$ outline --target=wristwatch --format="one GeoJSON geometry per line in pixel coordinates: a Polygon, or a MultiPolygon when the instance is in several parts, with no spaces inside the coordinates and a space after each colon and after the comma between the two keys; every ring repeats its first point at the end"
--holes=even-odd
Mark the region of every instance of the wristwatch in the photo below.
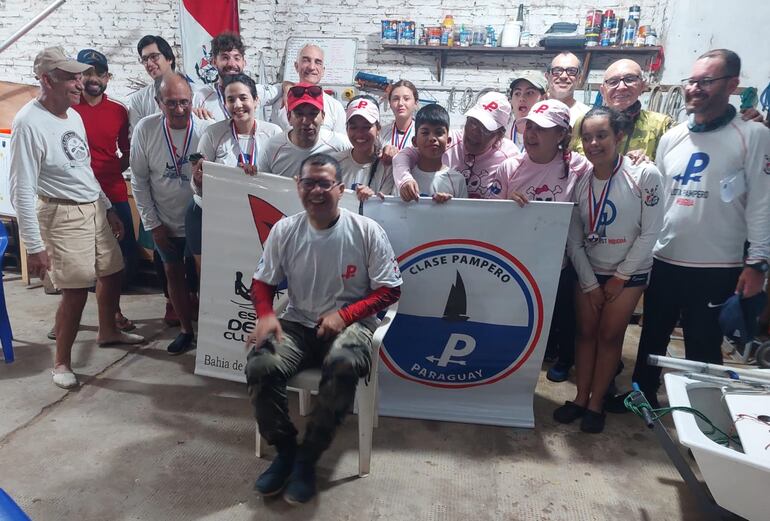
{"type": "Polygon", "coordinates": [[[745,263],[745,267],[751,268],[763,274],[768,272],[769,266],[767,260],[763,260],[750,263],[745,263]]]}

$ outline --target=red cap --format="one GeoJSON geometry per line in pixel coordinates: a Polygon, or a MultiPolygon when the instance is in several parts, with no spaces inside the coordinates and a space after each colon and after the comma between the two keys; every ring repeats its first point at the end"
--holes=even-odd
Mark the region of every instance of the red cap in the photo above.
{"type": "Polygon", "coordinates": [[[292,111],[299,105],[307,103],[317,108],[322,111],[324,110],[323,95],[323,91],[322,86],[304,82],[298,83],[289,89],[287,96],[287,110],[292,111]]]}

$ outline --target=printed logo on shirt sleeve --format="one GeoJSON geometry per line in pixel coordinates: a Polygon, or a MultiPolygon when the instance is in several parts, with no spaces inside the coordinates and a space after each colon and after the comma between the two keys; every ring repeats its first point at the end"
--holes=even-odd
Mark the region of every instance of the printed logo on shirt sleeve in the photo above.
{"type": "Polygon", "coordinates": [[[764,167],[763,171],[766,175],[770,175],[770,154],[765,154],[764,159],[764,167]]]}
{"type": "Polygon", "coordinates": [[[644,204],[649,207],[653,207],[657,205],[660,199],[657,193],[660,185],[656,185],[651,188],[644,188],[645,195],[644,204]]]}

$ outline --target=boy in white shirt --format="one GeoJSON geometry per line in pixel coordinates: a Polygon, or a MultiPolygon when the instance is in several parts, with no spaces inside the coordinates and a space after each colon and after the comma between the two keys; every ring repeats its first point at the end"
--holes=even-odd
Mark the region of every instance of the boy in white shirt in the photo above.
{"type": "Polygon", "coordinates": [[[416,115],[415,124],[416,131],[412,143],[418,152],[418,160],[416,166],[411,169],[411,174],[414,180],[407,181],[402,188],[409,184],[416,184],[418,193],[422,196],[432,197],[435,202],[442,203],[447,201],[453,197],[468,198],[468,193],[465,178],[461,173],[443,164],[443,155],[451,139],[449,132],[450,119],[446,109],[436,104],[431,104],[422,108],[416,115]]]}

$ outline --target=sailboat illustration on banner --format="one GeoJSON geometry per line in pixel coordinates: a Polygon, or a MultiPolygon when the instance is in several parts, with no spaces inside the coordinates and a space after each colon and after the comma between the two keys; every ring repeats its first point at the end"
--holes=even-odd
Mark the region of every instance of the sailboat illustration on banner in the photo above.
{"type": "Polygon", "coordinates": [[[464,282],[458,270],[456,273],[456,281],[451,287],[443,315],[443,319],[452,322],[463,322],[468,320],[467,309],[467,297],[464,282]]]}

